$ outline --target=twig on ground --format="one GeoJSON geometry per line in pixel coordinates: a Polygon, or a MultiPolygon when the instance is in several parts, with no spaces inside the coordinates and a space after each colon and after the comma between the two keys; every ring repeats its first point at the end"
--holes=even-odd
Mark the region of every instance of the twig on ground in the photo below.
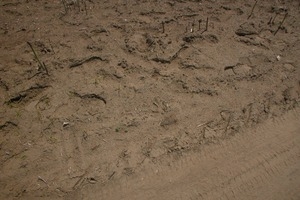
{"type": "Polygon", "coordinates": [[[199,127],[197,128],[204,126],[205,126],[211,123],[213,121],[209,121],[207,122],[202,123],[196,126],[199,127]]]}
{"type": "Polygon", "coordinates": [[[282,25],[284,22],[288,14],[289,13],[286,13],[283,19],[277,29],[274,33],[274,37],[276,35],[279,30],[282,26],[282,25]]]}
{"type": "Polygon", "coordinates": [[[232,120],[232,114],[231,112],[228,118],[226,126],[224,130],[224,134],[226,134],[229,126],[232,120]]]}
{"type": "Polygon", "coordinates": [[[251,103],[247,106],[249,107],[248,111],[248,115],[246,121],[246,125],[248,125],[252,114],[253,104],[254,103],[251,103]]]}
{"type": "Polygon", "coordinates": [[[252,16],[254,9],[256,6],[258,1],[256,0],[254,5],[253,6],[250,14],[247,19],[248,19],[252,16]]]}
{"type": "Polygon", "coordinates": [[[266,24],[271,25],[272,25],[272,19],[274,18],[270,17],[270,19],[268,23],[266,24]]]}
{"type": "Polygon", "coordinates": [[[185,45],[183,46],[170,58],[170,62],[177,58],[180,52],[183,50],[188,48],[189,47],[185,45]]]}
{"type": "Polygon", "coordinates": [[[42,62],[43,66],[44,69],[47,75],[49,75],[48,69],[47,68],[44,62],[42,62]]]}
{"type": "Polygon", "coordinates": [[[91,94],[86,94],[82,95],[76,92],[71,92],[72,94],[80,98],[85,99],[98,99],[102,101],[106,104],[108,102],[101,96],[93,93],[91,94]]]}
{"type": "Polygon", "coordinates": [[[47,68],[44,62],[42,63],[38,57],[31,43],[29,42],[26,43],[30,46],[30,47],[32,51],[33,52],[35,57],[39,64],[39,67],[43,68],[48,76],[49,74],[47,68]]]}
{"type": "Polygon", "coordinates": [[[38,180],[42,181],[43,182],[47,185],[48,188],[49,186],[46,180],[45,180],[40,176],[38,176],[38,180]]]}
{"type": "Polygon", "coordinates": [[[116,172],[115,171],[108,177],[108,181],[109,180],[114,176],[116,172]]]}
{"type": "Polygon", "coordinates": [[[69,67],[72,68],[79,66],[85,63],[85,62],[89,62],[93,60],[97,60],[106,61],[106,59],[101,58],[103,57],[97,56],[91,56],[87,58],[85,58],[83,59],[75,62],[70,65],[69,67]]]}
{"type": "Polygon", "coordinates": [[[200,32],[201,26],[202,19],[201,19],[199,20],[198,21],[198,29],[200,32]]]}
{"type": "Polygon", "coordinates": [[[205,30],[200,34],[202,34],[207,31],[208,31],[208,24],[209,24],[208,20],[209,20],[207,16],[206,22],[206,26],[205,30]]]}
{"type": "Polygon", "coordinates": [[[153,61],[163,63],[168,63],[168,64],[172,62],[173,60],[177,58],[180,52],[185,49],[189,47],[187,46],[182,46],[174,55],[168,58],[156,57],[152,59],[153,61]]]}

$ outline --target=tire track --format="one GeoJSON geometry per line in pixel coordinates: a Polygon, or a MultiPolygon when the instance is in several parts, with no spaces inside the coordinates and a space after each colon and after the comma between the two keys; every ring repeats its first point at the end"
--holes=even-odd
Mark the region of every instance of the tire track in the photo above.
{"type": "Polygon", "coordinates": [[[65,169],[64,174],[63,180],[60,182],[61,186],[64,190],[69,191],[75,187],[77,188],[78,186],[78,182],[82,179],[86,172],[86,163],[84,160],[84,151],[83,147],[81,143],[80,136],[73,134],[75,133],[71,130],[62,130],[61,133],[61,139],[62,143],[61,148],[61,169],[65,169]]]}
{"type": "MultiPolygon", "coordinates": [[[[255,194],[258,190],[257,185],[264,184],[262,185],[267,185],[271,184],[270,180],[273,180],[273,177],[281,176],[284,171],[287,167],[295,165],[295,160],[300,154],[295,153],[293,154],[287,156],[289,157],[283,157],[283,154],[269,157],[262,161],[257,162],[257,164],[245,172],[241,172],[238,176],[240,176],[238,180],[232,178],[225,182],[220,186],[217,187],[218,190],[206,196],[213,196],[213,199],[223,199],[221,195],[225,194],[230,199],[242,199],[242,196],[236,195],[236,193],[244,195],[248,193],[248,196],[251,196],[251,193],[255,194]],[[218,193],[220,195],[214,195],[218,193]],[[249,182],[250,184],[251,187],[249,187],[249,182]],[[239,189],[241,187],[244,189],[239,189]],[[232,194],[229,192],[232,191],[232,194]],[[271,171],[271,173],[267,172],[271,171]],[[242,186],[246,185],[246,187],[242,186]]],[[[264,197],[260,196],[260,198],[265,199],[275,199],[268,196],[264,197]]],[[[258,199],[258,196],[254,197],[253,196],[250,198],[258,199]]],[[[206,199],[208,198],[203,198],[206,199]]]]}
{"type": "Polygon", "coordinates": [[[86,199],[117,199],[231,199],[297,199],[299,194],[300,182],[300,149],[299,145],[300,141],[300,108],[288,113],[279,120],[270,120],[266,123],[255,130],[244,132],[228,140],[223,141],[219,144],[206,146],[200,152],[194,153],[190,153],[180,160],[172,163],[171,166],[150,166],[144,172],[140,172],[134,176],[116,180],[104,186],[96,185],[81,189],[82,190],[76,192],[86,199]],[[102,192],[97,192],[101,189],[102,192]]]}

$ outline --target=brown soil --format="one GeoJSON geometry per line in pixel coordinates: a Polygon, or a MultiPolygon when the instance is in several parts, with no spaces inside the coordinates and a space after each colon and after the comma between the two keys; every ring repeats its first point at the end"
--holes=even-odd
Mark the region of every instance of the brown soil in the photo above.
{"type": "Polygon", "coordinates": [[[300,2],[296,0],[275,1],[271,0],[261,1],[224,0],[220,1],[183,0],[141,1],[51,0],[1,0],[0,8],[0,199],[205,199],[296,199],[300,185],[299,115],[286,112],[299,113],[300,89],[300,2]],[[280,125],[275,122],[286,115],[280,125]],[[271,196],[271,191],[276,191],[277,196],[271,196]],[[265,129],[259,129],[263,124],[267,124],[265,129]]]}

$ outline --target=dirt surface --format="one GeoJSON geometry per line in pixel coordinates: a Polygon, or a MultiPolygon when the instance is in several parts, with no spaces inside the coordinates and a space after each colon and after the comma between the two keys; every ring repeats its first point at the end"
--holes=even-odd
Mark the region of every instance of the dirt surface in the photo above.
{"type": "Polygon", "coordinates": [[[169,162],[169,165],[161,164],[152,165],[151,167],[133,176],[112,182],[104,186],[96,185],[90,185],[70,195],[68,199],[99,199],[100,196],[104,199],[125,199],[123,200],[142,199],[168,199],[172,200],[179,199],[238,199],[263,199],[281,200],[284,199],[300,199],[300,133],[300,108],[286,115],[282,119],[275,121],[270,121],[256,129],[249,132],[245,132],[229,140],[225,140],[215,145],[207,145],[202,148],[200,152],[192,152],[184,153],[181,158],[175,161],[174,157],[168,158],[162,162],[169,162]]]}
{"type": "Polygon", "coordinates": [[[145,1],[127,0],[123,1],[69,0],[26,0],[1,0],[0,6],[0,199],[196,199],[297,199],[299,184],[299,131],[300,73],[300,4],[298,0],[275,1],[271,0],[261,1],[223,0],[195,1],[181,0],[145,1]],[[277,196],[272,196],[271,191],[276,191],[277,196]],[[284,114],[283,122],[278,123],[284,114]]]}

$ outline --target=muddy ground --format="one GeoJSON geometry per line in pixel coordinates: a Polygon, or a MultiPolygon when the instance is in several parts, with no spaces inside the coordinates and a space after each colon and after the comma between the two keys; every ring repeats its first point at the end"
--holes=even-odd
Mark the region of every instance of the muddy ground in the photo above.
{"type": "Polygon", "coordinates": [[[237,1],[231,0],[214,1],[186,0],[145,0],[141,1],[131,0],[98,1],[94,0],[71,1],[21,0],[2,0],[0,6],[0,194],[3,199],[20,199],[35,198],[64,199],[91,185],[104,186],[142,173],[147,169],[164,166],[181,159],[189,152],[200,153],[202,148],[235,138],[244,130],[252,130],[267,120],[276,119],[288,111],[299,107],[300,97],[300,2],[296,0],[237,1]]]}

